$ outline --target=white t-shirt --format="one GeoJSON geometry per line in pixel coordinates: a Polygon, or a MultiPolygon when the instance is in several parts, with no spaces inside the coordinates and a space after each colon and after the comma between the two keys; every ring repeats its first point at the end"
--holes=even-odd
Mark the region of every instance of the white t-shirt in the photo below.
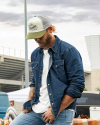
{"type": "Polygon", "coordinates": [[[43,67],[42,80],[40,90],[39,103],[37,104],[33,104],[32,109],[32,110],[37,113],[42,113],[48,110],[48,108],[50,105],[51,107],[50,102],[47,89],[47,76],[49,68],[49,62],[50,56],[48,52],[48,50],[44,50],[43,61],[43,67]]]}

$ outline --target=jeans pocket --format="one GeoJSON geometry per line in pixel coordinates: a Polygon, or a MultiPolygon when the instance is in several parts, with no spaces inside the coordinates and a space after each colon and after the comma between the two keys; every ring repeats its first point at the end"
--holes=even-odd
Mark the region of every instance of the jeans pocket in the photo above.
{"type": "Polygon", "coordinates": [[[58,116],[60,118],[65,118],[66,116],[66,110],[64,110],[60,112],[58,116]]]}
{"type": "Polygon", "coordinates": [[[68,122],[72,122],[75,114],[75,111],[72,109],[66,109],[66,121],[68,122]]]}

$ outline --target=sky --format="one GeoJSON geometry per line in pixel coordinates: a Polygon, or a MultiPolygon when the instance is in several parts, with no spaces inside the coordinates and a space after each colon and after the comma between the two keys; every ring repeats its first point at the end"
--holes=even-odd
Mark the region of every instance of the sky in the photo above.
{"type": "MultiPolygon", "coordinates": [[[[52,23],[52,24],[56,26],[56,31],[54,34],[56,35],[61,39],[75,46],[79,51],[82,57],[83,62],[85,71],[86,70],[90,70],[90,63],[88,54],[85,40],[85,36],[94,35],[100,35],[100,0],[27,0],[27,20],[28,20],[35,15],[44,15],[49,17],[52,23]]],[[[3,0],[1,1],[0,2],[0,46],[17,49],[21,50],[25,50],[25,37],[24,18],[24,0],[3,0]]],[[[39,45],[33,40],[29,40],[27,41],[28,47],[28,51],[31,52],[39,45]]]]}

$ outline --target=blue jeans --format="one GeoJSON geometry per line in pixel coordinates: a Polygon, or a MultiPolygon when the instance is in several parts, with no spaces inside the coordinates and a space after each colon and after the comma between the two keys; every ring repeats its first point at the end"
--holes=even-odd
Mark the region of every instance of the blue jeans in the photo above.
{"type": "Polygon", "coordinates": [[[66,109],[62,111],[58,116],[52,123],[53,124],[46,123],[43,119],[42,117],[43,113],[38,113],[40,114],[33,112],[35,111],[31,111],[28,113],[22,113],[15,118],[11,123],[10,125],[47,125],[45,124],[50,125],[71,125],[72,122],[74,117],[75,112],[74,111],[69,109],[70,110],[66,109]]]}

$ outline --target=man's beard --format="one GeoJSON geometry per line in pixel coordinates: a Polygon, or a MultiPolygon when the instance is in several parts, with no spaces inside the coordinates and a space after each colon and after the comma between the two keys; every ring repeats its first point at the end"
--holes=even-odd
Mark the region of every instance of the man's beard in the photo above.
{"type": "Polygon", "coordinates": [[[44,48],[48,45],[50,44],[52,37],[48,34],[47,33],[47,38],[43,40],[42,40],[39,42],[38,43],[40,47],[40,48],[44,48]]]}

